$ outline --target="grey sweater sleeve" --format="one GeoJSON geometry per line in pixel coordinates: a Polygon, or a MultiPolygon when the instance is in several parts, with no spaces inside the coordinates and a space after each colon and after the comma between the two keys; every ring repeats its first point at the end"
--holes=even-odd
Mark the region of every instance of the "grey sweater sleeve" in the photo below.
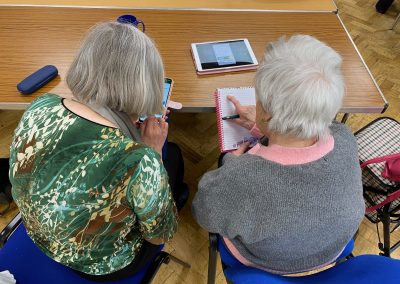
{"type": "Polygon", "coordinates": [[[198,190],[196,194],[192,203],[192,212],[194,217],[199,225],[203,228],[210,232],[221,233],[219,226],[223,223],[222,220],[223,216],[221,214],[221,206],[223,206],[223,199],[217,197],[216,192],[219,191],[220,185],[219,185],[223,176],[221,167],[219,169],[212,171],[206,173],[201,179],[198,186],[198,190]]]}
{"type": "Polygon", "coordinates": [[[228,215],[226,213],[232,210],[232,203],[226,189],[229,188],[232,183],[232,179],[227,179],[225,166],[231,168],[231,166],[235,167],[235,163],[238,158],[233,155],[228,153],[224,158],[224,167],[205,173],[198,184],[198,191],[195,196],[192,205],[192,213],[196,220],[202,227],[210,232],[218,233],[226,235],[226,228],[231,221],[225,217],[228,215]],[[225,228],[220,227],[224,225],[225,228]]]}
{"type": "Polygon", "coordinates": [[[228,153],[224,158],[224,165],[220,168],[206,173],[199,182],[198,191],[195,196],[192,205],[192,213],[199,225],[210,232],[218,233],[226,237],[234,238],[242,234],[250,233],[251,231],[246,224],[239,221],[237,214],[241,215],[245,210],[247,204],[243,203],[239,206],[235,192],[238,188],[246,188],[242,183],[243,175],[232,176],[231,172],[242,172],[247,165],[246,160],[252,160],[249,154],[244,154],[240,158],[228,153]]]}
{"type": "Polygon", "coordinates": [[[231,153],[228,153],[224,155],[223,160],[223,164],[228,164],[233,161],[236,160],[237,156],[235,156],[235,155],[231,153]]]}

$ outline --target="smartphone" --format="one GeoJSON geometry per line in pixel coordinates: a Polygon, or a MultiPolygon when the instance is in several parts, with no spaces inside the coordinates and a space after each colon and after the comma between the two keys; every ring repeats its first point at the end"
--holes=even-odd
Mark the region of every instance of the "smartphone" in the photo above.
{"type": "MultiPolygon", "coordinates": [[[[163,98],[162,103],[163,109],[163,113],[153,115],[157,118],[164,117],[167,109],[167,104],[169,100],[171,93],[173,84],[173,80],[169,78],[165,78],[164,85],[163,98]]],[[[148,118],[144,116],[142,117],[140,117],[138,121],[143,122],[148,118]]]]}

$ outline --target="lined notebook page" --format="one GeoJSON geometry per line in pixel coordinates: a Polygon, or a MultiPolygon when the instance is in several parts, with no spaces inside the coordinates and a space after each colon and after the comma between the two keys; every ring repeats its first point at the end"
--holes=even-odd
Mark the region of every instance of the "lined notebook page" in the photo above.
{"type": "Polygon", "coordinates": [[[221,117],[238,114],[237,113],[234,106],[227,98],[228,94],[234,96],[243,105],[255,105],[256,103],[254,88],[249,87],[247,88],[227,88],[217,89],[216,98],[217,119],[219,135],[219,141],[221,152],[225,152],[237,149],[243,142],[251,141],[252,146],[256,143],[257,139],[251,135],[248,130],[238,125],[231,120],[222,120],[221,117]]]}

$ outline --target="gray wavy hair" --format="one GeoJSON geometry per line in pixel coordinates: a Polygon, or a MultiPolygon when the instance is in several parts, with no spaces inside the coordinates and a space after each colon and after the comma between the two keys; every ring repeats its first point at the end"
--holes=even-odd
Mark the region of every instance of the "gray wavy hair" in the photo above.
{"type": "Polygon", "coordinates": [[[342,57],[330,47],[311,36],[303,35],[291,36],[287,41],[283,38],[269,44],[266,49],[263,61],[256,74],[255,83],[257,97],[265,111],[271,114],[272,118],[268,123],[268,129],[273,132],[305,139],[314,137],[323,138],[328,128],[341,106],[344,93],[344,84],[341,69],[342,57]]]}
{"type": "Polygon", "coordinates": [[[142,32],[130,24],[123,24],[115,22],[99,23],[91,29],[82,44],[68,71],[66,78],[67,85],[78,100],[84,103],[90,102],[99,106],[107,106],[115,110],[122,111],[129,114],[148,115],[161,112],[162,108],[162,96],[164,80],[164,71],[161,56],[151,39],[142,32]]]}

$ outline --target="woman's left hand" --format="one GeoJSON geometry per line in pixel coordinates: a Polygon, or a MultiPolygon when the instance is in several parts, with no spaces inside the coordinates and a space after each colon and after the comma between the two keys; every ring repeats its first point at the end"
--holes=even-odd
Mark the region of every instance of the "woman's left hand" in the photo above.
{"type": "Polygon", "coordinates": [[[248,149],[250,145],[250,142],[244,142],[244,143],[240,145],[240,147],[236,150],[231,153],[238,157],[245,153],[248,149]]]}
{"type": "Polygon", "coordinates": [[[142,141],[146,144],[151,147],[161,155],[162,155],[162,148],[167,137],[168,133],[168,123],[162,118],[149,117],[140,125],[141,131],[141,135],[142,141]]]}

